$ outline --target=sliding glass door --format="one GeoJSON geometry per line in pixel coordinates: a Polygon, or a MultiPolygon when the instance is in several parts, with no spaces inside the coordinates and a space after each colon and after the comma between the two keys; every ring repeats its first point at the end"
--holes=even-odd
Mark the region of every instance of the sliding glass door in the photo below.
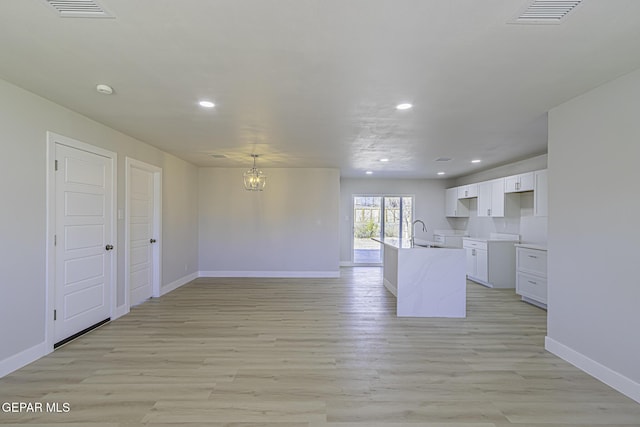
{"type": "Polygon", "coordinates": [[[382,262],[382,245],[372,240],[372,237],[380,237],[411,238],[411,224],[413,216],[413,196],[353,196],[354,211],[353,238],[353,263],[358,264],[378,264],[382,262]]]}
{"type": "Polygon", "coordinates": [[[381,244],[372,240],[372,237],[381,237],[382,225],[381,221],[382,203],[382,197],[376,196],[355,196],[353,205],[354,207],[353,262],[361,264],[374,264],[382,262],[381,253],[381,244]]]}

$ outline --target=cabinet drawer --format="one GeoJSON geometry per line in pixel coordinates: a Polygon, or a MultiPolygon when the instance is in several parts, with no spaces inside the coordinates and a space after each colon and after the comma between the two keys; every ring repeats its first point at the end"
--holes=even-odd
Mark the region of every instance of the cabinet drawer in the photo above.
{"type": "Polygon", "coordinates": [[[472,240],[465,240],[467,239],[463,240],[463,246],[464,248],[475,249],[487,250],[487,242],[484,242],[472,240]]]}
{"type": "Polygon", "coordinates": [[[518,271],[516,281],[516,293],[546,304],[547,302],[547,283],[546,279],[520,272],[518,271]]]}
{"type": "Polygon", "coordinates": [[[533,273],[545,277],[547,276],[547,255],[546,251],[522,248],[517,248],[517,269],[524,272],[533,273]]]}

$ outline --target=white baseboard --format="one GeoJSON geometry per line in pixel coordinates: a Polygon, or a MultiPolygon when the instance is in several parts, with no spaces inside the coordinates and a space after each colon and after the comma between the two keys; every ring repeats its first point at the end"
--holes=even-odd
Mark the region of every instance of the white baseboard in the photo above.
{"type": "Polygon", "coordinates": [[[340,278],[340,270],[334,271],[199,271],[199,277],[222,278],[293,278],[340,278]]]}
{"type": "Polygon", "coordinates": [[[637,402],[640,403],[640,384],[601,364],[555,340],[547,336],[545,339],[545,349],[550,352],[580,369],[616,390],[637,402]]]}
{"type": "Polygon", "coordinates": [[[0,361],[0,378],[1,378],[33,362],[47,354],[46,341],[36,345],[12,356],[0,361]]]}
{"type": "Polygon", "coordinates": [[[536,306],[542,309],[547,310],[547,304],[543,303],[540,302],[530,298],[523,296],[521,296],[521,300],[524,302],[528,303],[528,304],[536,306]]]}
{"type": "Polygon", "coordinates": [[[176,280],[160,288],[160,296],[165,295],[174,290],[192,281],[199,277],[199,273],[195,272],[183,277],[176,280]]]}
{"type": "Polygon", "coordinates": [[[382,267],[383,263],[382,262],[374,263],[355,263],[348,261],[341,261],[340,263],[340,267],[382,267]]]}

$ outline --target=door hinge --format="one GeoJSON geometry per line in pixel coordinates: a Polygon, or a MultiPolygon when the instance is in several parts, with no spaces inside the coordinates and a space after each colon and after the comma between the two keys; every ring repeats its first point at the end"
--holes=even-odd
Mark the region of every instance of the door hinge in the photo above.
{"type": "Polygon", "coordinates": [[[53,319],[54,321],[57,320],[57,310],[54,309],[54,319],[53,319]]]}
{"type": "Polygon", "coordinates": [[[55,160],[54,165],[54,170],[57,171],[58,171],[58,160],[55,160]]]}

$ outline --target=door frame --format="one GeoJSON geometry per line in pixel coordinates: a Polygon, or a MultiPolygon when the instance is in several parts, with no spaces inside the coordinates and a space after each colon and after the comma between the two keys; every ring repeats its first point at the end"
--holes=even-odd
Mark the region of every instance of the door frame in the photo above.
{"type": "Polygon", "coordinates": [[[118,257],[117,226],[117,153],[49,131],[46,131],[46,230],[45,263],[46,267],[45,284],[45,350],[47,354],[54,350],[54,323],[56,266],[54,237],[56,233],[56,207],[55,146],[59,144],[108,158],[110,162],[112,181],[112,194],[111,207],[107,208],[111,213],[111,235],[106,237],[112,242],[114,246],[111,265],[110,302],[110,317],[112,321],[117,317],[117,265],[118,257]]]}
{"type": "Polygon", "coordinates": [[[160,290],[162,275],[162,208],[162,168],[148,164],[130,157],[125,157],[125,208],[124,221],[125,219],[124,238],[125,242],[124,253],[125,260],[124,265],[124,280],[125,288],[124,292],[126,312],[129,312],[131,306],[130,299],[130,224],[131,193],[130,191],[131,177],[131,170],[133,167],[144,170],[153,174],[153,185],[154,203],[153,208],[154,212],[152,230],[158,244],[152,247],[153,276],[152,289],[152,297],[160,297],[160,290]]]}

